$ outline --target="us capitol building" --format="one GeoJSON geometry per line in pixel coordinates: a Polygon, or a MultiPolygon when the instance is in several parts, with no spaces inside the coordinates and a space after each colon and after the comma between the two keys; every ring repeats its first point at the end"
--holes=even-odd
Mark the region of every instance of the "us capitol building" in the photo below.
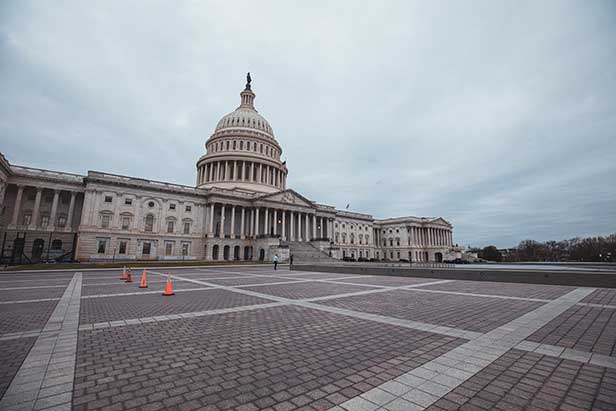
{"type": "Polygon", "coordinates": [[[340,210],[308,199],[287,186],[288,168],[281,160],[282,150],[269,123],[254,107],[254,96],[249,75],[246,87],[240,94],[240,106],[222,118],[205,144],[205,153],[196,161],[196,186],[185,186],[95,171],[80,175],[20,166],[11,164],[0,153],[0,238],[3,262],[33,262],[57,259],[84,261],[159,260],[271,260],[276,253],[284,262],[291,254],[321,256],[326,259],[337,258],[425,261],[442,261],[452,248],[452,225],[443,218],[408,217],[377,219],[367,214],[340,210]]]}

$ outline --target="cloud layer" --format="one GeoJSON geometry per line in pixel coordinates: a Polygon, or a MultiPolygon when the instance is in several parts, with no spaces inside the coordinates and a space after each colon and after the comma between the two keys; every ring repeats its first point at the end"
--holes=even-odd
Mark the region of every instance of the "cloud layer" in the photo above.
{"type": "Polygon", "coordinates": [[[13,163],[80,173],[90,169],[194,185],[196,161],[219,118],[237,106],[246,71],[252,71],[257,109],[271,122],[290,170],[288,185],[319,202],[370,213],[379,218],[405,215],[442,216],[453,222],[455,241],[461,244],[511,246],[526,238],[542,240],[616,232],[616,4],[610,1],[498,2],[377,2],[150,2],[48,2],[7,1],[0,4],[0,149],[13,163]]]}

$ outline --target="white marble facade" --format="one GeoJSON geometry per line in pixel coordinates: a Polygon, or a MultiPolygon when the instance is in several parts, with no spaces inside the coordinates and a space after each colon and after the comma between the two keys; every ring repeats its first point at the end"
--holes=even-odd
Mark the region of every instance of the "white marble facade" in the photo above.
{"type": "Polygon", "coordinates": [[[186,186],[93,171],[79,175],[12,165],[0,153],[0,240],[5,261],[42,261],[63,256],[81,261],[123,260],[270,260],[276,252],[284,258],[287,242],[310,242],[337,258],[425,261],[440,261],[453,246],[452,225],[442,218],[400,217],[379,220],[370,215],[341,210],[309,200],[286,186],[288,170],[281,158],[282,150],[270,125],[254,108],[254,95],[249,81],[241,94],[240,107],[222,118],[205,144],[206,152],[196,162],[196,186],[186,186]]]}

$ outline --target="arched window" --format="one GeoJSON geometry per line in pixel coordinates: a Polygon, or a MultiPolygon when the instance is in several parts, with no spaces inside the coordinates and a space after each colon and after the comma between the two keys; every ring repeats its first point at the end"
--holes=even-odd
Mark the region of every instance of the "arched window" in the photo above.
{"type": "Polygon", "coordinates": [[[152,232],[153,230],[154,221],[154,217],[152,214],[148,214],[145,218],[145,224],[144,231],[147,232],[152,232]]]}
{"type": "Polygon", "coordinates": [[[233,144],[233,150],[236,150],[236,143],[237,143],[234,139],[233,144]]]}
{"type": "Polygon", "coordinates": [[[244,144],[243,140],[242,142],[241,140],[239,144],[239,149],[242,150],[243,150],[244,144]]]}

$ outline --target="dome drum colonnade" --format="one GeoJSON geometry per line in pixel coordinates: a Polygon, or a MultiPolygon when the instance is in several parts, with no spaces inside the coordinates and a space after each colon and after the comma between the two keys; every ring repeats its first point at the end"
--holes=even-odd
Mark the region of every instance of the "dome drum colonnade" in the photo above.
{"type": "Polygon", "coordinates": [[[197,188],[204,188],[217,187],[230,189],[234,188],[269,193],[285,190],[288,171],[285,164],[280,161],[282,150],[275,138],[271,126],[257,111],[254,107],[254,95],[248,82],[245,89],[240,93],[241,99],[241,104],[236,110],[224,116],[218,123],[214,132],[205,144],[206,154],[197,161],[197,188]]]}

